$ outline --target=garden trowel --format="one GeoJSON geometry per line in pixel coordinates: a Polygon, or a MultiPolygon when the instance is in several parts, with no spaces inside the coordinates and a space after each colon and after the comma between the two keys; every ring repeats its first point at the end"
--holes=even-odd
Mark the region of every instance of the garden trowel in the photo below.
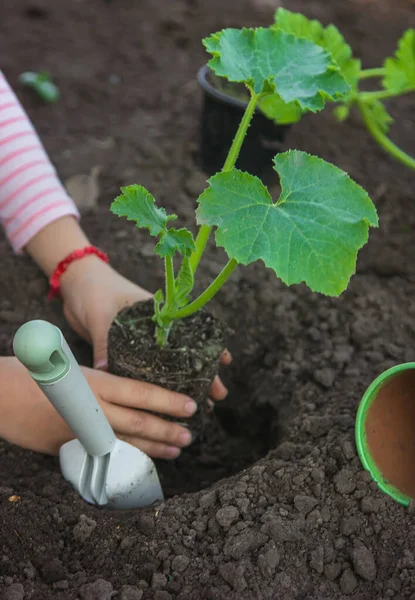
{"type": "Polygon", "coordinates": [[[27,368],[31,376],[38,385],[73,432],[77,439],[65,443],[60,449],[60,464],[63,475],[87,502],[115,509],[126,509],[148,506],[159,500],[163,500],[163,493],[154,463],[146,454],[133,446],[116,438],[114,433],[60,330],[51,323],[40,320],[33,320],[23,325],[16,333],[13,344],[14,352],[19,361],[27,368]]]}

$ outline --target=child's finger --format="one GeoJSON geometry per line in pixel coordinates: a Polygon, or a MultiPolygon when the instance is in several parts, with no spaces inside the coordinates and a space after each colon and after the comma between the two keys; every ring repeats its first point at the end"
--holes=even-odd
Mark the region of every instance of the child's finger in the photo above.
{"type": "Polygon", "coordinates": [[[230,352],[226,349],[222,353],[220,361],[222,365],[226,366],[230,364],[232,361],[232,356],[230,352]]]}
{"type": "Polygon", "coordinates": [[[93,389],[99,391],[99,396],[107,402],[112,404],[135,409],[141,409],[177,417],[190,417],[196,412],[197,407],[194,401],[190,398],[182,394],[176,393],[155,385],[143,382],[117,376],[100,371],[94,370],[88,372],[88,380],[94,383],[93,389]]]}
{"type": "Polygon", "coordinates": [[[138,410],[108,404],[104,409],[107,417],[116,433],[133,438],[162,443],[170,446],[183,447],[188,446],[191,442],[191,435],[188,429],[179,425],[179,424],[167,421],[157,416],[138,410]]]}
{"type": "Polygon", "coordinates": [[[157,458],[169,460],[173,460],[179,456],[181,452],[180,448],[161,443],[154,442],[140,438],[120,435],[118,437],[136,447],[149,456],[153,458],[157,458]]]}
{"type": "Polygon", "coordinates": [[[228,390],[218,376],[215,376],[211,386],[210,393],[212,400],[217,401],[224,400],[228,394],[228,390]]]}

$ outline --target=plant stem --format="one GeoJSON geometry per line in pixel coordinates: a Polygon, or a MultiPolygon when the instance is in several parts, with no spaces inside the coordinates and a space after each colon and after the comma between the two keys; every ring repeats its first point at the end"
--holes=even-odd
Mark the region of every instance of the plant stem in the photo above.
{"type": "Polygon", "coordinates": [[[173,258],[170,256],[166,256],[165,259],[166,286],[166,301],[167,307],[173,306],[174,300],[174,277],[173,258]]]}
{"type": "Polygon", "coordinates": [[[400,96],[410,92],[410,90],[405,90],[401,92],[395,92],[388,90],[379,90],[381,91],[367,92],[359,92],[356,98],[362,102],[370,102],[376,100],[381,100],[400,96]]]}
{"type": "Polygon", "coordinates": [[[415,171],[415,159],[402,150],[389,139],[377,126],[370,117],[364,102],[358,101],[357,104],[362,115],[364,123],[374,139],[376,140],[379,145],[396,159],[415,171]]]}
{"type": "Polygon", "coordinates": [[[385,69],[381,67],[379,68],[374,68],[361,70],[359,74],[359,79],[366,79],[376,77],[383,77],[385,74],[385,69]]]}
{"type": "Polygon", "coordinates": [[[170,331],[171,325],[171,324],[167,327],[161,327],[157,325],[156,326],[156,342],[159,347],[163,347],[167,345],[168,337],[170,331]]]}
{"type": "Polygon", "coordinates": [[[175,295],[175,279],[173,261],[172,256],[165,256],[165,297],[166,295],[165,303],[161,311],[157,311],[153,319],[156,323],[156,333],[155,333],[157,345],[161,347],[165,346],[168,340],[168,336],[171,328],[172,320],[168,313],[174,307],[175,295]]]}
{"type": "MultiPolygon", "coordinates": [[[[237,131],[224,165],[222,171],[228,171],[233,168],[239,155],[242,144],[255,111],[256,107],[261,95],[251,91],[251,97],[237,131]]],[[[199,230],[195,243],[196,247],[190,258],[190,264],[194,274],[199,264],[209,238],[212,228],[211,226],[206,225],[202,225],[199,230]]]]}
{"type": "Polygon", "coordinates": [[[190,265],[193,273],[195,273],[205,249],[207,243],[209,238],[212,227],[206,225],[202,225],[199,230],[195,242],[195,250],[192,254],[190,258],[190,265]]]}
{"type": "Polygon", "coordinates": [[[179,319],[187,317],[201,309],[204,306],[212,299],[221,288],[239,263],[234,259],[230,259],[221,272],[203,293],[191,303],[178,311],[168,316],[173,319],[179,319]]]}
{"type": "Polygon", "coordinates": [[[251,92],[251,98],[246,109],[230,149],[222,171],[228,171],[234,167],[240,152],[241,147],[245,137],[259,99],[260,95],[253,92],[251,92]]]}

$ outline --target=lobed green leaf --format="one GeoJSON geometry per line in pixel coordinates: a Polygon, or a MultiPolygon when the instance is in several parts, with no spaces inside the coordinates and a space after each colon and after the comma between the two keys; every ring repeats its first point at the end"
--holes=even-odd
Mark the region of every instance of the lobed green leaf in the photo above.
{"type": "Polygon", "coordinates": [[[270,94],[277,93],[285,103],[295,102],[304,110],[316,111],[322,109],[326,100],[334,100],[346,94],[350,88],[341,74],[338,67],[333,64],[329,53],[319,46],[310,41],[279,30],[261,28],[245,29],[225,29],[203,40],[206,50],[214,56],[209,62],[209,66],[219,76],[225,77],[230,81],[244,83],[258,94],[270,94]]]}
{"type": "Polygon", "coordinates": [[[121,188],[122,194],[115,199],[111,205],[110,210],[115,215],[125,217],[129,220],[134,221],[139,228],[147,228],[152,236],[161,237],[154,249],[155,253],[162,257],[169,256],[173,256],[176,251],[186,256],[190,254],[195,248],[193,236],[190,231],[184,228],[178,229],[168,228],[167,225],[169,221],[177,219],[177,215],[167,215],[165,209],[156,206],[154,196],[143,187],[139,185],[132,185],[121,188]]]}
{"type": "Polygon", "coordinates": [[[323,160],[299,151],[291,151],[275,156],[274,167],[279,175],[282,191],[279,200],[274,203],[267,189],[258,178],[235,169],[214,175],[209,181],[209,188],[198,198],[197,223],[216,227],[216,243],[225,249],[229,257],[245,265],[260,259],[269,267],[288,285],[304,282],[314,291],[336,296],[346,289],[351,276],[355,271],[357,252],[368,240],[368,226],[377,226],[378,222],[375,208],[365,191],[341,170],[323,160]]]}
{"type": "Polygon", "coordinates": [[[333,60],[338,66],[343,77],[351,87],[356,87],[361,66],[359,59],[354,59],[352,49],[338,29],[333,24],[325,27],[317,20],[312,20],[299,13],[295,13],[283,8],[279,8],[275,14],[275,22],[277,29],[308,40],[325,49],[331,56],[333,60]]]}
{"type": "Polygon", "coordinates": [[[396,93],[415,90],[415,29],[407,29],[399,41],[397,50],[394,56],[386,59],[384,64],[385,72],[385,76],[383,80],[383,84],[386,89],[396,93]]]}
{"type": "Polygon", "coordinates": [[[155,253],[162,257],[169,256],[173,256],[176,251],[177,251],[185,256],[189,256],[191,252],[195,249],[195,245],[193,236],[191,232],[184,228],[179,229],[167,229],[161,233],[161,238],[155,248],[155,253]]]}
{"type": "Polygon", "coordinates": [[[166,228],[168,221],[177,219],[177,215],[167,215],[165,209],[156,206],[154,196],[143,187],[135,184],[121,188],[122,194],[113,201],[110,208],[111,212],[116,215],[125,217],[129,220],[133,221],[141,228],[148,228],[151,236],[159,236],[166,228]]]}

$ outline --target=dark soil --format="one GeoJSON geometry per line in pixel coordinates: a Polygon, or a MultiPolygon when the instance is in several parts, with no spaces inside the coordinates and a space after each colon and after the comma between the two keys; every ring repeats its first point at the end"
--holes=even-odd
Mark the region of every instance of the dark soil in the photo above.
{"type": "MultiPolygon", "coordinates": [[[[254,600],[415,598],[415,534],[413,509],[405,509],[381,493],[361,467],[354,447],[354,420],[360,397],[377,374],[396,363],[415,360],[414,175],[375,146],[355,114],[347,124],[337,124],[329,111],[305,119],[287,135],[285,146],[312,152],[339,165],[368,190],[377,205],[381,225],[359,257],[358,268],[348,291],[337,300],[314,295],[301,285],[288,289],[260,264],[239,269],[212,304],[212,311],[236,332],[230,344],[235,363],[223,373],[230,397],[216,412],[222,428],[221,454],[208,473],[193,468],[191,485],[200,492],[176,496],[156,508],[117,514],[86,505],[61,478],[56,460],[0,443],[0,535],[2,542],[0,585],[5,600],[105,599],[254,600]],[[204,490],[210,482],[215,468],[217,483],[204,490]]],[[[35,123],[63,178],[102,166],[100,205],[84,216],[83,225],[94,242],[109,251],[112,263],[123,273],[154,292],[162,283],[162,265],[152,257],[147,236],[109,213],[108,206],[120,186],[139,181],[187,226],[193,227],[194,197],[206,185],[203,173],[194,170],[198,155],[198,119],[201,97],[193,76],[205,59],[199,38],[224,26],[269,23],[276,4],[265,0],[226,1],[166,0],[65,2],[61,0],[3,0],[0,9],[0,52],[3,68],[35,123]],[[62,92],[61,102],[48,107],[17,85],[18,74],[26,70],[51,71],[62,92]]],[[[368,68],[378,66],[384,55],[391,53],[399,36],[414,20],[414,4],[408,0],[292,0],[284,5],[340,27],[368,68]]],[[[14,256],[2,238],[2,283],[0,291],[0,352],[10,354],[13,334],[27,319],[46,318],[60,326],[80,361],[90,363],[90,349],[67,329],[59,304],[45,300],[46,282],[29,260],[14,256]]],[[[413,97],[402,97],[391,109],[397,120],[392,136],[407,150],[414,152],[415,126],[413,97]]],[[[200,269],[201,285],[211,281],[225,261],[222,252],[211,247],[200,269]]]]}
{"type": "Polygon", "coordinates": [[[220,357],[226,344],[225,339],[225,326],[206,311],[202,311],[186,319],[173,323],[166,346],[160,348],[155,342],[155,325],[152,319],[155,304],[151,301],[141,302],[122,310],[117,316],[110,330],[108,339],[109,347],[108,359],[110,373],[160,385],[170,390],[191,396],[200,408],[195,415],[186,421],[195,439],[203,434],[207,415],[209,390],[214,377],[218,374],[220,357]]]}

